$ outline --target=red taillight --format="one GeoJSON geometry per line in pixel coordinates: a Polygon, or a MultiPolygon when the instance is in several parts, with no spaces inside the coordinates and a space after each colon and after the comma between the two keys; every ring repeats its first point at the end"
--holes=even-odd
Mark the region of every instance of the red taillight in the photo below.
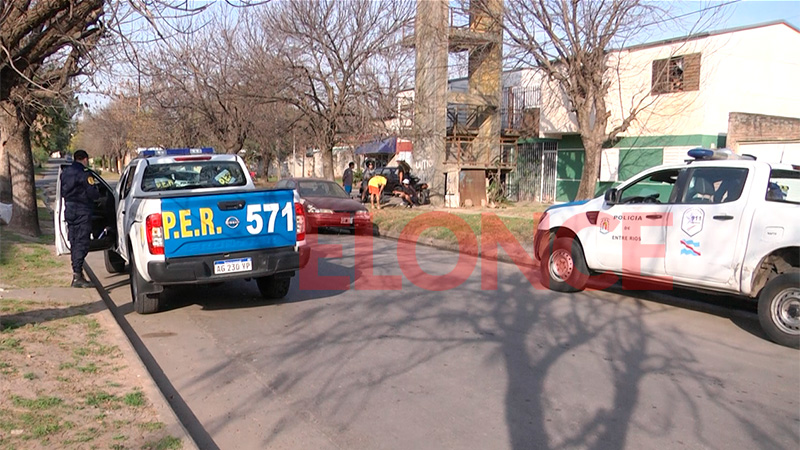
{"type": "Polygon", "coordinates": [[[164,235],[162,223],[162,217],[160,213],[148,215],[145,222],[146,226],[146,235],[149,251],[153,255],[164,255],[164,235]]]}
{"type": "Polygon", "coordinates": [[[592,225],[596,225],[599,213],[599,211],[589,211],[585,213],[588,220],[592,225]]]}
{"type": "Polygon", "coordinates": [[[297,241],[301,241],[305,239],[306,229],[305,213],[302,206],[299,202],[295,203],[296,221],[297,241]]]}

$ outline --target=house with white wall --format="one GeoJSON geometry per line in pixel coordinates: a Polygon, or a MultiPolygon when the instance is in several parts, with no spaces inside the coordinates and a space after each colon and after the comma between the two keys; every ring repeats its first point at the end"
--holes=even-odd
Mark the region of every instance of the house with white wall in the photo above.
{"type": "MultiPolygon", "coordinates": [[[[640,109],[630,127],[603,151],[598,190],[625,179],[646,168],[659,164],[684,160],[687,150],[697,147],[725,147],[730,123],[740,123],[742,116],[760,123],[748,123],[746,136],[738,138],[734,150],[773,160],[778,153],[785,160],[800,163],[800,31],[783,21],[763,24],[706,33],[632,46],[611,52],[609,58],[611,70],[607,73],[611,87],[606,99],[611,115],[608,127],[618,126],[633,106],[640,109]]],[[[575,196],[583,167],[583,148],[574,116],[566,108],[557,89],[530,71],[519,75],[519,83],[542,83],[539,131],[538,137],[526,140],[520,145],[515,173],[520,200],[567,201],[575,196]]]]}

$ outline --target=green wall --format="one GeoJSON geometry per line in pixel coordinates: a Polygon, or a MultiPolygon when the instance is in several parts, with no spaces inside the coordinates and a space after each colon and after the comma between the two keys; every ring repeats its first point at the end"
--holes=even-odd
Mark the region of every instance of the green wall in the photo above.
{"type": "Polygon", "coordinates": [[[624,150],[620,148],[619,155],[618,180],[623,181],[646,169],[663,163],[663,148],[637,148],[624,150]]]}
{"type": "Polygon", "coordinates": [[[663,136],[645,136],[625,137],[620,139],[613,147],[622,148],[670,147],[679,146],[695,146],[709,148],[713,142],[717,148],[724,148],[726,144],[726,135],[665,135],[663,136]]]}
{"type": "MultiPolygon", "coordinates": [[[[664,147],[683,146],[695,146],[709,148],[713,143],[718,149],[726,146],[726,135],[677,135],[675,136],[646,136],[621,138],[613,147],[620,148],[618,174],[618,180],[623,181],[646,169],[663,163],[664,147]]],[[[556,200],[560,202],[575,200],[584,164],[584,151],[580,135],[566,135],[557,141],[559,149],[557,167],[556,200]]],[[[599,196],[616,182],[598,182],[596,191],[599,196]]],[[[555,139],[526,139],[519,141],[528,143],[539,142],[551,142],[555,139]]],[[[605,149],[613,146],[606,144],[605,149]]]]}

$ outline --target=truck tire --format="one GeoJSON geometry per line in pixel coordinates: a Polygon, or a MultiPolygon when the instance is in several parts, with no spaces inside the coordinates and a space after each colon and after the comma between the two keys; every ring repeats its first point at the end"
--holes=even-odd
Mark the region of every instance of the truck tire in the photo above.
{"type": "Polygon", "coordinates": [[[551,241],[544,253],[540,267],[543,285],[554,291],[563,292],[576,292],[584,289],[589,277],[588,270],[582,248],[577,238],[565,237],[559,237],[551,241]]]}
{"type": "Polygon", "coordinates": [[[130,272],[130,281],[131,291],[134,309],[138,314],[148,314],[158,312],[162,306],[162,302],[160,293],[152,294],[147,294],[142,292],[149,283],[139,273],[134,260],[131,255],[130,272]]]}
{"type": "Polygon", "coordinates": [[[291,277],[280,277],[273,275],[272,276],[260,277],[256,279],[259,290],[262,296],[266,299],[278,300],[283,298],[287,295],[291,281],[291,277]]]}
{"type": "Polygon", "coordinates": [[[110,274],[114,274],[123,272],[125,268],[125,260],[118,254],[114,251],[109,249],[110,250],[105,250],[104,255],[105,265],[106,271],[110,274]]]}
{"type": "Polygon", "coordinates": [[[758,315],[761,326],[770,339],[779,344],[789,347],[800,348],[800,273],[786,273],[778,276],[769,281],[759,296],[758,303],[758,315]]]}

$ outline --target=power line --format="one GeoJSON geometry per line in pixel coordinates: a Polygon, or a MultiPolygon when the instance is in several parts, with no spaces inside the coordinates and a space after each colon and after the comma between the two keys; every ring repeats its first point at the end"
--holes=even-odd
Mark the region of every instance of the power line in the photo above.
{"type": "Polygon", "coordinates": [[[743,0],[733,0],[717,5],[709,6],[698,10],[692,11],[682,14],[675,16],[668,17],[654,22],[642,25],[641,27],[647,27],[658,24],[671,21],[692,15],[715,9],[721,8],[733,4],[741,2],[743,0]]]}

